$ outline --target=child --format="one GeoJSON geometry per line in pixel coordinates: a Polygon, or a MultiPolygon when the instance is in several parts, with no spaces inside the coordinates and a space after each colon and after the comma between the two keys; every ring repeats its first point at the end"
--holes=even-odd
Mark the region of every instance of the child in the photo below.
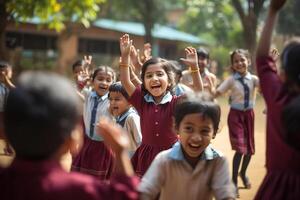
{"type": "MultiPolygon", "coordinates": [[[[209,72],[208,67],[210,60],[209,52],[205,49],[203,48],[199,48],[198,50],[197,48],[198,64],[199,68],[203,83],[204,90],[208,92],[211,90],[207,89],[211,87],[215,88],[217,83],[217,79],[215,75],[213,73],[209,72]]],[[[181,82],[191,88],[193,88],[193,84],[190,70],[186,70],[182,72],[182,75],[181,82]]]]}
{"type": "Polygon", "coordinates": [[[119,124],[126,130],[130,143],[129,154],[131,158],[137,148],[140,144],[142,139],[140,127],[140,118],[136,111],[130,104],[128,101],[129,96],[128,95],[123,87],[120,82],[116,82],[118,83],[113,83],[109,88],[110,109],[112,113],[116,118],[116,122],[119,124]]]}
{"type": "Polygon", "coordinates": [[[85,93],[88,93],[89,89],[87,86],[90,80],[89,70],[88,68],[91,63],[92,59],[92,56],[84,56],[84,60],[79,60],[75,62],[72,66],[73,77],[76,83],[77,93],[83,100],[86,95],[85,93]]]}
{"type": "Polygon", "coordinates": [[[111,146],[114,150],[119,164],[117,168],[118,174],[111,180],[110,185],[101,183],[100,181],[90,176],[74,172],[68,173],[62,169],[59,163],[60,158],[75,144],[79,137],[76,127],[79,122],[80,103],[71,82],[60,76],[51,73],[35,72],[29,72],[22,74],[19,78],[17,88],[12,90],[9,95],[4,114],[5,118],[5,130],[8,138],[15,150],[16,156],[12,164],[8,168],[0,170],[0,178],[1,200],[12,200],[27,199],[36,200],[45,199],[49,200],[64,199],[80,199],[84,200],[115,199],[137,199],[137,193],[135,188],[137,183],[136,178],[132,177],[133,171],[129,164],[130,160],[126,153],[124,139],[119,141],[114,137],[122,137],[120,130],[110,125],[105,121],[99,121],[99,128],[107,144],[111,146]]]}
{"type": "MultiPolygon", "coordinates": [[[[170,92],[174,84],[174,76],[170,62],[159,58],[152,58],[143,63],[141,76],[142,82],[142,86],[135,86],[130,79],[129,63],[130,63],[129,55],[132,43],[127,33],[120,38],[121,57],[122,61],[120,64],[120,79],[124,88],[129,96],[129,102],[135,107],[139,114],[142,133],[142,142],[132,158],[133,165],[137,174],[141,176],[145,173],[148,167],[158,152],[169,148],[177,141],[177,137],[172,128],[172,115],[175,105],[179,98],[176,96],[172,96],[170,92]]],[[[202,82],[199,72],[196,51],[193,47],[189,47],[185,49],[187,58],[182,60],[191,66],[196,91],[197,90],[202,90],[202,82]]]]}
{"type": "Polygon", "coordinates": [[[240,166],[241,159],[243,158],[241,169],[239,174],[244,184],[245,188],[251,188],[251,184],[246,174],[247,168],[250,162],[251,156],[255,153],[254,136],[254,112],[253,107],[255,103],[256,93],[256,88],[258,87],[259,83],[257,76],[251,74],[248,70],[250,63],[250,56],[247,50],[237,49],[230,54],[233,74],[218,87],[215,94],[216,97],[230,90],[231,92],[229,99],[230,107],[230,111],[228,115],[228,127],[232,149],[236,151],[233,160],[232,180],[236,187],[238,186],[238,173],[240,166]]]}
{"type": "Polygon", "coordinates": [[[300,152],[288,145],[284,140],[288,136],[283,127],[283,124],[281,120],[282,109],[296,97],[300,95],[300,55],[300,42],[293,42],[286,46],[284,50],[281,54],[281,61],[283,76],[284,77],[283,81],[277,73],[275,62],[269,54],[271,44],[272,34],[279,10],[283,7],[285,0],[272,0],[268,12],[267,17],[258,46],[256,56],[257,70],[260,81],[261,90],[267,106],[267,116],[266,163],[267,173],[256,195],[255,199],[271,199],[275,200],[284,199],[299,199],[300,195],[300,175],[299,171],[300,167],[300,152]]]}
{"type": "Polygon", "coordinates": [[[235,199],[235,190],[230,178],[227,159],[224,157],[210,145],[211,139],[215,138],[219,126],[220,118],[220,107],[205,93],[191,94],[187,94],[187,98],[177,104],[174,113],[174,118],[175,130],[179,136],[179,140],[171,149],[160,152],[156,157],[142,179],[141,183],[138,188],[141,193],[141,199],[156,199],[157,195],[160,194],[159,199],[165,199],[180,200],[184,199],[193,200],[199,199],[206,200],[213,199],[213,195],[217,199],[235,199]]]}
{"type": "Polygon", "coordinates": [[[2,61],[0,61],[0,139],[4,139],[5,143],[5,148],[3,149],[4,153],[4,154],[9,156],[13,154],[13,151],[10,146],[6,139],[4,131],[3,122],[3,116],[4,108],[9,91],[11,89],[15,87],[13,83],[9,80],[12,78],[12,68],[9,64],[9,63],[2,61]]]}
{"type": "Polygon", "coordinates": [[[106,148],[103,142],[103,138],[96,134],[96,128],[95,124],[100,118],[104,116],[108,117],[112,120],[112,117],[109,111],[109,104],[108,93],[109,87],[115,80],[115,73],[113,69],[107,66],[100,66],[93,71],[92,79],[93,91],[89,92],[85,98],[83,115],[84,121],[85,132],[86,136],[83,147],[81,151],[74,161],[73,159],[72,168],[73,171],[78,171],[99,177],[102,180],[110,178],[113,168],[113,157],[112,153],[110,149],[106,148]]]}

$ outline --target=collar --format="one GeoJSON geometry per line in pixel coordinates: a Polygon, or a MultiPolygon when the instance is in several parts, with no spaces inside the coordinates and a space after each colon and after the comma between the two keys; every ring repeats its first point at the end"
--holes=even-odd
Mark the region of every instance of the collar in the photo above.
{"type": "Polygon", "coordinates": [[[246,79],[251,80],[251,78],[252,78],[250,73],[248,71],[246,75],[242,77],[239,73],[234,73],[233,75],[234,79],[238,80],[238,79],[242,78],[246,79]]]}
{"type": "MultiPolygon", "coordinates": [[[[164,96],[161,101],[162,102],[157,103],[160,104],[165,104],[169,102],[171,102],[172,98],[172,96],[169,90],[164,96]]],[[[149,103],[152,102],[155,104],[157,104],[154,99],[153,96],[148,93],[144,96],[145,101],[149,103]]]]}
{"type": "Polygon", "coordinates": [[[94,91],[92,91],[91,97],[93,98],[97,98],[98,100],[102,100],[102,101],[108,98],[108,92],[102,96],[100,96],[94,91]]]}
{"type": "MultiPolygon", "coordinates": [[[[184,161],[186,160],[184,156],[182,148],[180,142],[176,142],[171,149],[171,150],[168,155],[168,158],[175,160],[184,161]]],[[[211,145],[207,146],[203,153],[201,155],[199,159],[200,160],[212,160],[218,157],[221,157],[222,155],[222,154],[214,149],[213,149],[211,145]]]]}
{"type": "Polygon", "coordinates": [[[135,108],[130,107],[128,110],[119,116],[116,117],[116,121],[120,122],[121,121],[129,115],[129,114],[137,112],[133,109],[135,108]]]}

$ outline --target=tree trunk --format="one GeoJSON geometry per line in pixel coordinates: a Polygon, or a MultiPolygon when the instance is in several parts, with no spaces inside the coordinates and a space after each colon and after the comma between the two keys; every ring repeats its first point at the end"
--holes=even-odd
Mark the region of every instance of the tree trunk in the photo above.
{"type": "Polygon", "coordinates": [[[5,1],[0,1],[0,59],[3,60],[8,60],[8,53],[6,47],[5,31],[6,29],[8,17],[8,13],[6,11],[6,1],[4,0],[5,1]]]}
{"type": "Polygon", "coordinates": [[[152,16],[154,12],[153,9],[153,4],[152,0],[145,0],[144,3],[144,8],[143,17],[145,32],[145,43],[148,43],[153,44],[152,30],[154,25],[153,22],[153,16],[152,16]]]}

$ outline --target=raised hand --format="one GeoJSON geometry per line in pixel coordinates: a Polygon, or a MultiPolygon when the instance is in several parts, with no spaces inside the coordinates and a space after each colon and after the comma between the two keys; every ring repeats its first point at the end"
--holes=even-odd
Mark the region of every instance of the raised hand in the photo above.
{"type": "Polygon", "coordinates": [[[130,38],[128,34],[124,34],[120,39],[120,49],[121,53],[122,61],[124,64],[129,64],[129,57],[132,46],[132,40],[130,40],[130,38]]]}
{"type": "Polygon", "coordinates": [[[152,58],[152,51],[151,44],[149,43],[145,43],[144,45],[144,49],[143,53],[144,61],[145,62],[151,58],[152,58]]]}
{"type": "Polygon", "coordinates": [[[277,11],[281,9],[285,3],[287,1],[285,0],[271,0],[270,7],[270,9],[274,10],[272,11],[277,11]]]}
{"type": "Polygon", "coordinates": [[[96,132],[103,137],[105,145],[106,145],[112,149],[116,154],[120,155],[124,150],[128,148],[129,144],[128,137],[127,139],[126,135],[123,130],[119,126],[115,125],[112,122],[112,121],[104,117],[102,117],[99,121],[97,125],[98,130],[100,130],[96,132]]]}
{"type": "Polygon", "coordinates": [[[187,47],[186,49],[185,47],[186,58],[180,58],[180,60],[184,62],[186,65],[191,67],[195,69],[196,67],[198,70],[198,59],[196,49],[192,47],[187,47]]]}

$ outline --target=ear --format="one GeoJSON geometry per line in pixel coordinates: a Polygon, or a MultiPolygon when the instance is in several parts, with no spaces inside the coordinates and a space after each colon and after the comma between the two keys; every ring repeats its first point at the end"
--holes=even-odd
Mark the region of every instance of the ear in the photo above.
{"type": "Polygon", "coordinates": [[[179,135],[179,128],[180,127],[176,126],[175,119],[176,118],[172,117],[172,125],[174,133],[177,133],[175,134],[179,135]]]}

